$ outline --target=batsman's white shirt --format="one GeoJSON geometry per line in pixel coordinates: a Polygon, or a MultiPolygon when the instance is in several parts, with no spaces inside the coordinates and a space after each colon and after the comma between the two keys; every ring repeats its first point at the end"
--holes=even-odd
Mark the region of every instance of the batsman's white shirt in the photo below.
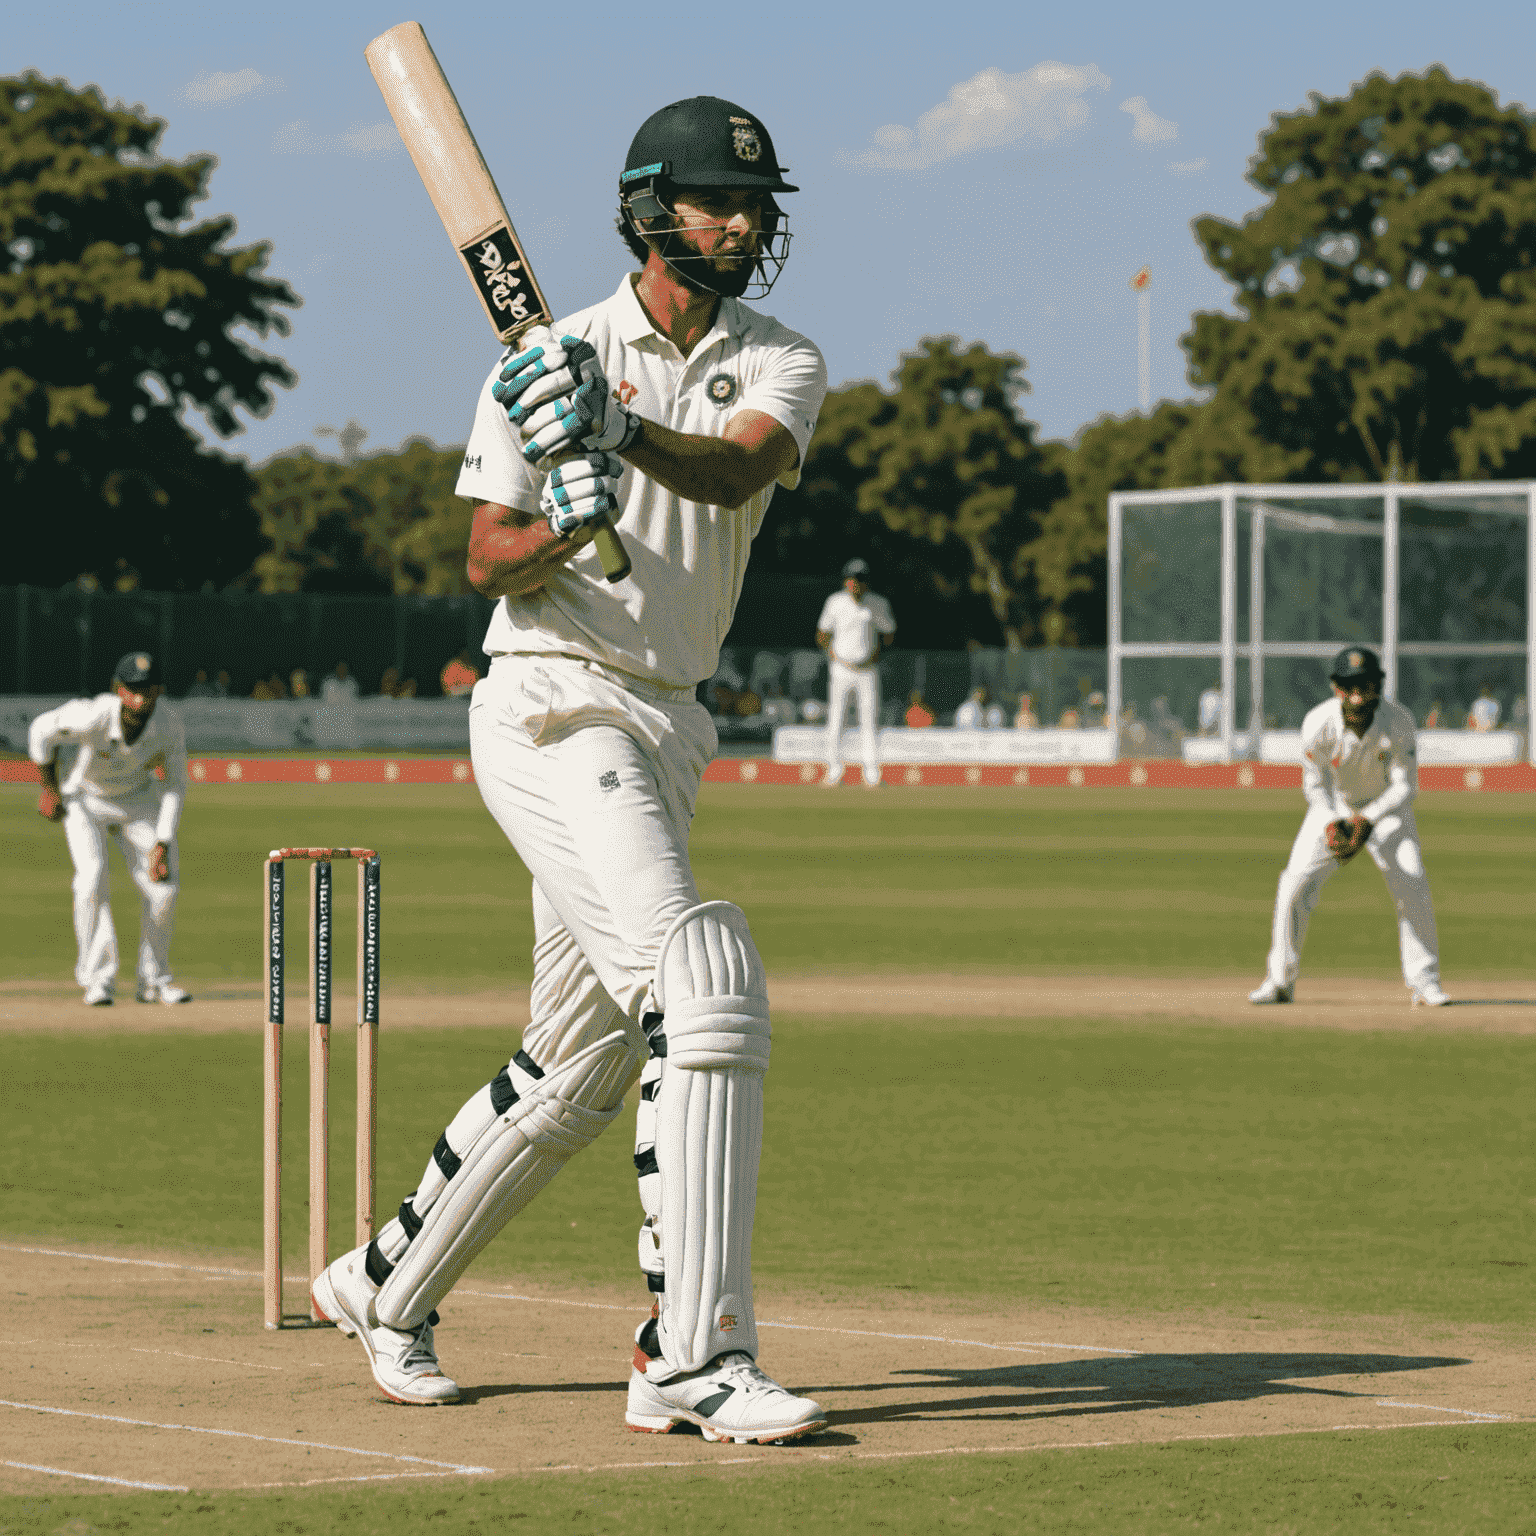
{"type": "MultiPolygon", "coordinates": [[[[499,601],[483,646],[488,654],[556,653],[587,660],[666,687],[690,686],[712,675],[739,597],[751,545],[776,488],[772,482],[736,509],[685,500],[626,464],[619,486],[620,515],[616,522],[634,566],[629,579],[608,585],[597,552],[589,545],[558,571],[538,594],[499,601]]],[[[769,415],[791,432],[803,460],[827,387],[826,365],[814,343],[732,298],[721,298],[714,325],[687,358],[650,322],[627,275],[612,298],[557,323],[554,330],[592,343],[610,386],[631,411],[681,433],[721,438],[734,412],[749,408],[769,415]]],[[[456,493],[478,502],[492,502],[537,514],[545,472],[523,460],[519,435],[489,391],[501,370],[499,361],[482,390],[456,493]]],[[[798,467],[776,481],[792,488],[799,480],[798,467]]]]}
{"type": "Polygon", "coordinates": [[[154,822],[155,841],[170,843],[175,836],[186,793],[187,769],[184,725],[177,714],[160,700],[139,736],[130,744],[125,741],[121,719],[122,698],[114,692],[70,701],[33,719],[29,731],[29,755],[38,766],[52,760],[60,746],[75,745],[80,749],[60,788],[65,801],[84,800],[91,810],[118,819],[148,819],[154,822]],[[155,775],[157,767],[165,773],[163,785],[155,775]]]}
{"type": "Polygon", "coordinates": [[[868,665],[880,652],[880,636],[894,634],[897,627],[889,602],[882,596],[868,592],[857,598],[843,588],[827,597],[816,628],[831,635],[830,655],[845,666],[857,668],[868,665]]]}

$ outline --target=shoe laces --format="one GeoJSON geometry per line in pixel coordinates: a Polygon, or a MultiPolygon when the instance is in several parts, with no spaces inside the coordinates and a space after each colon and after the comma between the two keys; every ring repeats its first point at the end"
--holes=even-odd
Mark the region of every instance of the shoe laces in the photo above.
{"type": "Polygon", "coordinates": [[[744,1353],[734,1353],[722,1357],[717,1372],[718,1377],[729,1381],[743,1391],[744,1396],[756,1391],[787,1392],[764,1373],[752,1358],[744,1353]]]}
{"type": "Polygon", "coordinates": [[[411,1342],[398,1361],[399,1369],[409,1374],[418,1374],[430,1371],[435,1372],[439,1370],[439,1363],[435,1352],[431,1322],[424,1322],[411,1337],[411,1342]]]}

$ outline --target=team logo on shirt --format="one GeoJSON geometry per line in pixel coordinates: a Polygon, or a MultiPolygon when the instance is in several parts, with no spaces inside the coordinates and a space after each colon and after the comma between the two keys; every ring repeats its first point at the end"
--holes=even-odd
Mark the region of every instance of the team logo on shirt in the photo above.
{"type": "Polygon", "coordinates": [[[739,389],[738,380],[728,373],[720,372],[709,379],[706,388],[709,399],[719,408],[723,409],[732,403],[736,397],[739,389]]]}
{"type": "Polygon", "coordinates": [[[626,380],[621,380],[619,384],[613,391],[613,398],[622,405],[627,406],[638,394],[638,388],[626,380]]]}
{"type": "Polygon", "coordinates": [[[760,159],[762,151],[761,143],[755,128],[750,119],[731,117],[734,152],[739,159],[749,162],[755,162],[760,159]]]}

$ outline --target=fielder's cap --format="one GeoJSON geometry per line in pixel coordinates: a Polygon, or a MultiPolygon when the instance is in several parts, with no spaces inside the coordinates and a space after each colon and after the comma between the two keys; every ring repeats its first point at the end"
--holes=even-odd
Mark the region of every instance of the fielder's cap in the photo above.
{"type": "Polygon", "coordinates": [[[711,96],[697,96],[665,106],[645,121],[632,142],[620,181],[621,192],[661,176],[677,187],[737,187],[789,193],[800,189],[784,181],[768,131],[757,117],[736,104],[711,96]]]}
{"type": "Polygon", "coordinates": [[[1350,646],[1339,652],[1334,659],[1329,672],[1330,680],[1341,683],[1357,681],[1381,682],[1384,675],[1379,659],[1372,649],[1361,646],[1350,646]]]}
{"type": "Polygon", "coordinates": [[[867,562],[860,558],[855,558],[848,561],[842,569],[842,577],[845,581],[851,579],[856,578],[866,581],[870,574],[870,568],[867,562]]]}
{"type": "Polygon", "coordinates": [[[149,652],[135,651],[126,654],[118,660],[113,673],[113,681],[135,690],[160,684],[162,680],[159,664],[149,652]]]}

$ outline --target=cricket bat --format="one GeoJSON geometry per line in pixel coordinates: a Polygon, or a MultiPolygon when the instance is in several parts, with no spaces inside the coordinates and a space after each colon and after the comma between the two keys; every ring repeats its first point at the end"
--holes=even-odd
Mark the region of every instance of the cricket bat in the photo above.
{"type": "MultiPolygon", "coordinates": [[[[447,233],[481,301],[489,323],[501,341],[510,344],[535,325],[551,325],[554,318],[493,179],[454,94],[421,26],[412,20],[391,28],[368,44],[364,54],[389,111],[447,233]]],[[[621,541],[608,519],[590,525],[607,581],[616,583],[628,575],[632,566],[621,541]]]]}

